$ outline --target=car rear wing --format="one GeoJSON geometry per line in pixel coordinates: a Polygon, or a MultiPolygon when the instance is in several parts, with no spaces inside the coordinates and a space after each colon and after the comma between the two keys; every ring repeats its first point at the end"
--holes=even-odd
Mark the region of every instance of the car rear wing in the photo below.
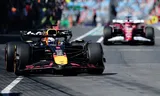
{"type": "Polygon", "coordinates": [[[124,20],[119,20],[116,19],[112,20],[112,23],[124,23],[124,20]]]}
{"type": "MultiPolygon", "coordinates": [[[[112,23],[124,23],[128,21],[126,20],[118,20],[114,19],[113,21],[112,19],[112,23]]],[[[134,23],[144,23],[144,20],[129,20],[132,21],[134,23]]]]}
{"type": "Polygon", "coordinates": [[[72,32],[69,30],[56,30],[50,29],[46,31],[42,30],[37,31],[40,32],[42,32],[42,34],[38,34],[39,35],[35,34],[38,32],[34,31],[31,31],[33,34],[27,34],[29,31],[20,31],[21,39],[23,41],[27,41],[27,40],[35,38],[41,40],[43,38],[48,37],[59,38],[63,37],[67,39],[68,40],[70,40],[72,37],[72,32]],[[49,34],[43,34],[44,33],[48,32],[47,33],[49,34]]]}

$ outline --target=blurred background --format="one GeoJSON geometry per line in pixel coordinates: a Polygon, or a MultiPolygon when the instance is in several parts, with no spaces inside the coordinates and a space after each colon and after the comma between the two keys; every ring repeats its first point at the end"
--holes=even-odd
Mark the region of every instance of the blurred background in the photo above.
{"type": "Polygon", "coordinates": [[[143,19],[145,20],[147,24],[155,24],[159,22],[160,7],[160,0],[1,0],[0,3],[0,30],[1,34],[4,33],[9,33],[13,31],[23,30],[45,28],[45,26],[50,25],[54,25],[56,24],[62,27],[68,28],[72,28],[74,26],[95,26],[109,24],[113,19],[118,18],[123,18],[128,15],[131,15],[137,19],[143,19]]]}

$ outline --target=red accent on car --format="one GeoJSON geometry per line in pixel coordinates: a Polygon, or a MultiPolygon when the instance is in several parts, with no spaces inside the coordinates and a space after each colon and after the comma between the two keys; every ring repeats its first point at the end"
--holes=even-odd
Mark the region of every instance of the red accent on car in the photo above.
{"type": "Polygon", "coordinates": [[[125,38],[126,41],[131,41],[133,39],[132,37],[133,33],[132,35],[133,31],[134,27],[133,29],[134,26],[132,26],[132,23],[128,22],[127,21],[124,25],[123,32],[124,30],[125,38]]]}
{"type": "Polygon", "coordinates": [[[96,66],[92,64],[91,63],[92,68],[96,68],[96,66]]]}
{"type": "Polygon", "coordinates": [[[44,68],[53,68],[49,65],[44,65],[44,68]]]}
{"type": "Polygon", "coordinates": [[[27,64],[26,69],[33,69],[35,67],[32,65],[28,65],[27,64]]]}
{"type": "Polygon", "coordinates": [[[75,63],[71,63],[72,66],[80,66],[80,65],[75,63]]]}
{"type": "Polygon", "coordinates": [[[51,50],[44,50],[47,52],[51,52],[51,50]]]}
{"type": "Polygon", "coordinates": [[[56,49],[60,49],[60,47],[56,47],[56,49]]]}
{"type": "Polygon", "coordinates": [[[88,64],[88,67],[93,68],[97,68],[92,64],[88,64]]]}
{"type": "Polygon", "coordinates": [[[41,68],[41,66],[35,66],[35,68],[41,68]]]}
{"type": "Polygon", "coordinates": [[[48,65],[51,66],[53,65],[53,62],[52,62],[48,65]]]}

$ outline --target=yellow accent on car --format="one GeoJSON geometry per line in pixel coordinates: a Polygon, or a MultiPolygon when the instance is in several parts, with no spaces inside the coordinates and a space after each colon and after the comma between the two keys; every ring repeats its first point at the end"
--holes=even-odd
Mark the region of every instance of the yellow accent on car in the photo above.
{"type": "Polygon", "coordinates": [[[64,65],[68,64],[68,60],[66,56],[54,56],[55,63],[60,65],[64,65]]]}
{"type": "Polygon", "coordinates": [[[55,29],[51,29],[51,28],[46,31],[48,36],[48,32],[51,30],[56,31],[56,34],[58,34],[58,31],[55,29]]]}

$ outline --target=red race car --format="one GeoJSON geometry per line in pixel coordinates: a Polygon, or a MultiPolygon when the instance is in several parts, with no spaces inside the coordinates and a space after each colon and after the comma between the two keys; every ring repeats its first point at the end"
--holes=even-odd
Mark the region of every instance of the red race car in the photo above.
{"type": "Polygon", "coordinates": [[[110,26],[105,26],[103,32],[103,38],[104,36],[103,43],[105,45],[109,45],[117,42],[133,44],[134,42],[134,44],[139,42],[141,45],[141,43],[149,45],[154,45],[155,43],[154,28],[150,26],[147,26],[144,22],[144,20],[132,20],[130,16],[127,16],[126,20],[114,20],[113,19],[112,24],[108,25],[110,26]]]}

